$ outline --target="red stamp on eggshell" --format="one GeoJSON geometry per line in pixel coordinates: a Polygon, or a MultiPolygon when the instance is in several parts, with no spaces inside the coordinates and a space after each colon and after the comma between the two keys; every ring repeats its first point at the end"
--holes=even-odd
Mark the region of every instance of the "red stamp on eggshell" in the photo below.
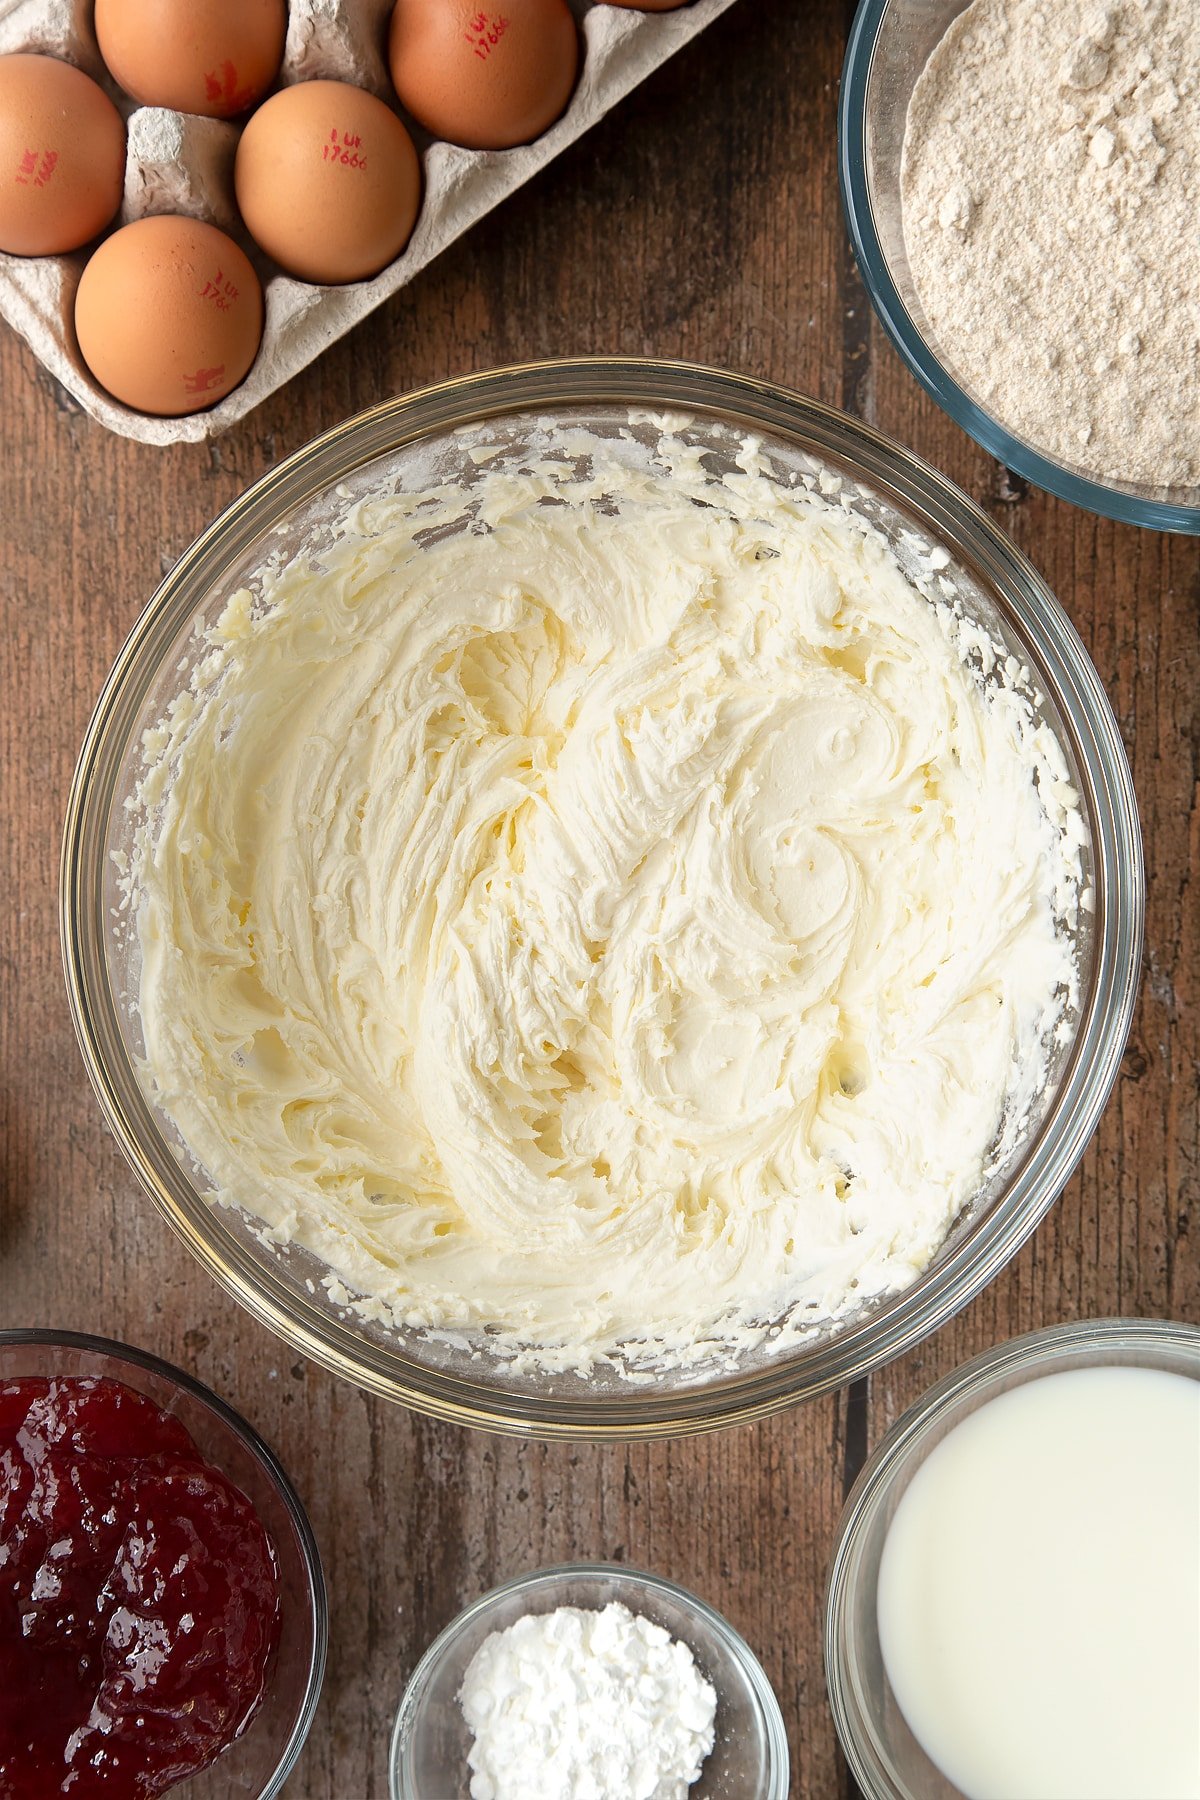
{"type": "Polygon", "coordinates": [[[233,63],[227,59],[218,70],[207,71],[204,76],[206,98],[210,105],[218,106],[223,114],[232,115],[246,110],[256,96],[249,87],[239,87],[237,71],[233,63]]]}
{"type": "Polygon", "coordinates": [[[335,128],[331,128],[328,140],[322,145],[323,161],[345,167],[365,170],[367,166],[366,154],[362,147],[361,135],[353,132],[340,132],[335,128]]]}
{"type": "Polygon", "coordinates": [[[220,383],[225,373],[225,364],[202,368],[189,375],[184,375],[183,384],[185,392],[192,395],[207,393],[220,383]]]}
{"type": "Polygon", "coordinates": [[[208,279],[200,291],[200,299],[209,301],[217,310],[227,311],[238,298],[239,290],[234,282],[225,277],[222,270],[218,268],[214,276],[208,279]]]}
{"type": "Polygon", "coordinates": [[[53,149],[40,154],[35,150],[25,150],[20,157],[15,178],[16,184],[43,188],[48,185],[60,160],[59,153],[53,149]]]}
{"type": "Polygon", "coordinates": [[[499,14],[491,15],[481,11],[471,18],[464,32],[464,36],[471,45],[475,55],[486,61],[507,30],[510,22],[508,18],[499,14]]]}

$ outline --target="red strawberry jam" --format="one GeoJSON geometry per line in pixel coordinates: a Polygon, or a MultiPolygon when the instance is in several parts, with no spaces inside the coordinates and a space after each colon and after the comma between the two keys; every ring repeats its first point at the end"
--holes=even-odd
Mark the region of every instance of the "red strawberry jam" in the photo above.
{"type": "Polygon", "coordinates": [[[275,1553],[248,1499],[203,1458],[185,1427],[143,1396],[108,1378],[22,1379],[0,1384],[0,1795],[1,1799],[150,1800],[207,1766],[243,1732],[256,1710],[280,1625],[275,1553]]]}

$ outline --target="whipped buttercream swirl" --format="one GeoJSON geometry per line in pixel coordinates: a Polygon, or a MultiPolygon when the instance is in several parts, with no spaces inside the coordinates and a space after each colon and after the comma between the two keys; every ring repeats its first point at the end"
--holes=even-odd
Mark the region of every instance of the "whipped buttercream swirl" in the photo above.
{"type": "Polygon", "coordinates": [[[317,1252],[348,1295],[400,1325],[491,1333],[492,1346],[550,1369],[684,1360],[786,1326],[827,1324],[871,1296],[901,1288],[927,1263],[1026,1106],[1074,989],[1070,931],[1084,830],[1059,747],[1011,683],[981,678],[978,630],[903,574],[883,539],[833,499],[776,482],[750,445],[722,482],[671,437],[640,467],[596,443],[581,463],[481,461],[478,483],[350,502],[321,555],[298,558],[229,602],[186,689],[148,740],[141,844],[130,875],[142,959],[140,1001],[148,1083],[221,1197],[317,1252]]]}

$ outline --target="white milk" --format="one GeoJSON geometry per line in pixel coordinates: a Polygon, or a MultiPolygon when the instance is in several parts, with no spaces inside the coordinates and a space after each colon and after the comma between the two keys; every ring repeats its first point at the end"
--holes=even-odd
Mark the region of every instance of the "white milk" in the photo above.
{"type": "Polygon", "coordinates": [[[1172,1373],[1107,1366],[1050,1374],[1001,1395],[956,1427],[931,1454],[904,1493],[885,1542],[879,1579],[878,1622],[886,1670],[900,1707],[927,1754],[970,1800],[1196,1800],[1200,1795],[1200,1383],[1172,1373]]]}

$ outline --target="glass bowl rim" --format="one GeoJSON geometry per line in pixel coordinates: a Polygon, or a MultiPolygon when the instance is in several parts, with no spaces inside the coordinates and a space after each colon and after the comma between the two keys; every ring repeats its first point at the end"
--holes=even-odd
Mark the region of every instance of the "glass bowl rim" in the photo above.
{"type": "Polygon", "coordinates": [[[406,1800],[397,1785],[400,1771],[401,1733],[415,1710],[432,1669],[466,1629],[507,1599],[571,1580],[629,1580],[676,1603],[701,1622],[728,1649],[744,1676],[759,1706],[764,1725],[769,1757],[770,1800],[787,1800],[791,1755],[781,1705],[760,1660],[740,1632],[713,1605],[671,1579],[622,1562],[575,1561],[543,1567],[511,1578],[495,1586],[461,1609],[429,1644],[406,1681],[390,1739],[388,1773],[391,1800],[406,1800]]]}
{"type": "Polygon", "coordinates": [[[863,422],[776,384],[687,363],[627,357],[586,357],[501,368],[459,377],[377,404],[310,441],[254,482],[204,529],[153,591],[117,656],[89,720],[70,789],[61,847],[60,928],[69,1007],[85,1066],[104,1116],[140,1184],[204,1266],[249,1311],[308,1356],[359,1386],[451,1422],[549,1439],[627,1440],[686,1435],[755,1419],[850,1381],[929,1335],[979,1292],[1037,1227],[1082,1155],[1116,1078],[1136,999],[1145,898],[1140,832],[1130,769],[1104,687],[1062,605],[1016,546],[969,498],[929,465],[863,422]],[[102,956],[105,928],[97,895],[115,780],[113,733],[129,727],[166,644],[199,606],[229,559],[296,506],[369,462],[428,436],[499,416],[605,405],[691,411],[770,434],[847,466],[928,532],[949,542],[1008,609],[1060,712],[1088,782],[1098,903],[1092,984],[1055,1099],[982,1226],[883,1308],[730,1380],[686,1385],[660,1400],[652,1387],[566,1400],[479,1384],[373,1343],[297,1296],[258,1256],[213,1234],[212,1209],[170,1156],[153,1163],[135,1116],[137,1085],[128,1054],[113,1068],[105,1059],[102,1027],[116,1009],[105,975],[91,985],[89,957],[102,956]]]}
{"type": "Polygon", "coordinates": [[[842,1653],[842,1625],[855,1591],[847,1573],[850,1556],[873,1519],[876,1505],[898,1462],[931,1431],[949,1408],[962,1399],[978,1397],[986,1405],[991,1390],[1012,1373],[1030,1371],[1031,1380],[1069,1368],[1080,1352],[1144,1348],[1162,1355],[1183,1349],[1194,1356],[1200,1382],[1200,1326],[1184,1321],[1113,1317],[1058,1322],[996,1343],[931,1384],[893,1423],[863,1465],[847,1497],[835,1533],[826,1583],[823,1642],[827,1692],[839,1743],[853,1775],[868,1800],[916,1800],[887,1777],[887,1788],[878,1786],[878,1770],[866,1758],[873,1749],[847,1697],[854,1671],[842,1653]]]}
{"type": "Polygon", "coordinates": [[[999,421],[973,401],[946,368],[912,318],[892,276],[876,225],[867,176],[866,141],[866,98],[878,35],[892,0],[861,0],[848,37],[838,100],[838,150],[839,182],[848,233],[869,299],[892,344],[911,373],[951,419],[991,455],[1037,487],[1087,511],[1127,524],[1188,535],[1200,535],[1200,506],[1141,498],[1094,478],[1077,475],[1009,432],[999,421]]]}
{"type": "Polygon", "coordinates": [[[329,1642],[329,1612],[328,1595],[319,1551],[308,1514],[280,1460],[247,1420],[208,1386],[184,1370],[141,1348],[95,1334],[39,1327],[0,1328],[0,1355],[8,1348],[60,1348],[103,1357],[116,1364],[149,1373],[173,1385],[206,1408],[239,1439],[265,1473],[282,1502],[299,1543],[312,1611],[312,1638],[304,1695],[289,1736],[267,1785],[260,1791],[259,1800],[275,1800],[295,1767],[310,1732],[323,1686],[329,1642]]]}

